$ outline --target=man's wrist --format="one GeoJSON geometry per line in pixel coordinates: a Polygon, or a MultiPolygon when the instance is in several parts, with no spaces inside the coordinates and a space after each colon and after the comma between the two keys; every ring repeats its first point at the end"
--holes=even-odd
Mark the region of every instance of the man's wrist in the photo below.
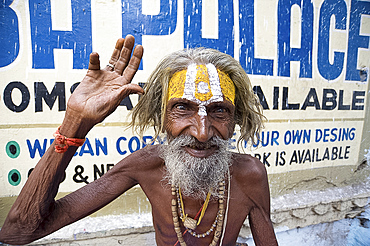
{"type": "Polygon", "coordinates": [[[59,133],[64,136],[68,138],[78,138],[83,139],[91,129],[94,125],[91,125],[90,121],[82,118],[80,114],[74,114],[67,110],[65,117],[63,121],[63,122],[59,128],[59,133]]]}

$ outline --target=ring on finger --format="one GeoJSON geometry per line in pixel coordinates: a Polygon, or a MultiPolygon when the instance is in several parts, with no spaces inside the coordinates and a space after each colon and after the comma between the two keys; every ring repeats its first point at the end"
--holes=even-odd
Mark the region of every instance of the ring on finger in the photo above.
{"type": "Polygon", "coordinates": [[[112,64],[108,63],[107,66],[113,69],[114,69],[115,66],[112,64]]]}

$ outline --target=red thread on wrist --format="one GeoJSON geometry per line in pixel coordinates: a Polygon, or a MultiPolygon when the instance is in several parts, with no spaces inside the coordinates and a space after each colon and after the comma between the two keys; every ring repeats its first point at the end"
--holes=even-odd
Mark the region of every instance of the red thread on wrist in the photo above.
{"type": "Polygon", "coordinates": [[[58,128],[54,134],[53,135],[55,138],[55,152],[59,153],[63,153],[66,152],[69,146],[82,146],[85,140],[86,139],[68,138],[60,134],[59,131],[60,127],[58,127],[58,128]]]}

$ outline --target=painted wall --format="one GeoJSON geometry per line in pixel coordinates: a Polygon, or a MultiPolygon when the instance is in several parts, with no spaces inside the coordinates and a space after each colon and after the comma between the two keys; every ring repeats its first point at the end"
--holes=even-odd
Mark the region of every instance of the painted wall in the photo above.
{"type": "MultiPolygon", "coordinates": [[[[294,191],[311,190],[360,183],[367,178],[367,174],[358,172],[361,163],[370,147],[369,67],[370,63],[370,2],[351,0],[238,0],[129,0],[72,1],[40,0],[18,1],[4,0],[0,5],[0,158],[0,223],[2,223],[14,196],[19,193],[32,169],[53,141],[52,134],[62,121],[68,99],[78,82],[82,80],[87,68],[89,54],[94,50],[101,55],[102,67],[108,61],[117,38],[132,34],[145,50],[141,66],[133,82],[143,84],[160,59],[166,54],[179,49],[202,46],[214,48],[229,54],[239,61],[250,77],[254,90],[259,97],[268,121],[257,146],[242,142],[245,151],[259,158],[265,165],[270,177],[271,192],[273,197],[294,191]]],[[[138,96],[134,95],[123,101],[117,111],[90,132],[84,145],[79,148],[66,172],[66,177],[60,188],[60,195],[70,192],[100,177],[122,158],[145,146],[127,126],[127,115],[137,102],[138,96]]],[[[119,205],[107,210],[103,214],[121,213],[119,205]]],[[[238,131],[229,143],[235,151],[238,131]]],[[[152,138],[152,131],[144,135],[144,143],[152,138]]]]}

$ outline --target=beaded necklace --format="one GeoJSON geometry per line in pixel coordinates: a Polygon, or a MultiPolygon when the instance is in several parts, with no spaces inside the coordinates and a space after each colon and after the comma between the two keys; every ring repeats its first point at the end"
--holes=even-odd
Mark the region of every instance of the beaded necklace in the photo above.
{"type": "MultiPolygon", "coordinates": [[[[184,225],[187,229],[195,230],[196,227],[200,224],[202,219],[204,216],[206,209],[207,209],[211,194],[212,193],[208,192],[206,199],[200,211],[201,213],[199,218],[197,222],[196,219],[197,218],[192,218],[186,214],[185,213],[184,205],[180,188],[179,186],[178,188],[176,188],[177,201],[180,213],[180,217],[184,225]]],[[[197,216],[199,213],[195,216],[197,217],[197,216]]]]}
{"type": "MultiPolygon", "coordinates": [[[[204,233],[198,234],[193,230],[195,229],[188,228],[184,225],[191,235],[198,238],[205,237],[209,235],[214,231],[214,236],[210,246],[215,246],[221,237],[225,211],[224,206],[224,198],[225,182],[223,181],[219,183],[219,191],[220,197],[218,201],[219,202],[218,211],[216,218],[210,229],[204,233]]],[[[174,229],[176,233],[178,238],[178,242],[179,242],[181,246],[187,246],[183,238],[180,226],[179,215],[178,217],[177,207],[179,207],[180,212],[180,216],[183,217],[185,212],[181,208],[179,204],[181,204],[181,199],[179,193],[179,189],[172,185],[171,189],[173,198],[172,197],[171,205],[174,225],[174,229]]]]}

